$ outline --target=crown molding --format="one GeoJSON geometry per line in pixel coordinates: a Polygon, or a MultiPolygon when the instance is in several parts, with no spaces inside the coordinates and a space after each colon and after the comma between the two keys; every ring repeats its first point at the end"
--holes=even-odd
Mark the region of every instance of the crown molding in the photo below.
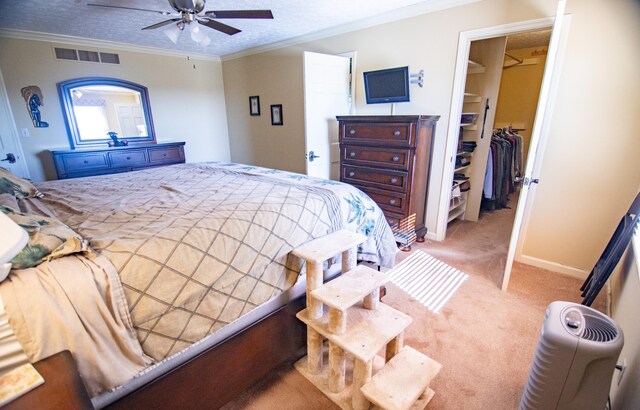
{"type": "Polygon", "coordinates": [[[192,59],[192,60],[221,61],[220,57],[199,53],[192,53],[168,50],[154,47],[142,46],[128,44],[110,41],[93,39],[72,36],[21,30],[0,28],[0,37],[17,39],[38,41],[79,46],[89,47],[149,54],[192,59]]]}
{"type": "Polygon", "coordinates": [[[483,1],[484,0],[431,0],[408,6],[378,15],[347,23],[331,28],[269,44],[244,50],[234,53],[224,55],[220,57],[223,62],[232,60],[252,55],[275,50],[351,32],[368,28],[421,15],[483,1]]]}

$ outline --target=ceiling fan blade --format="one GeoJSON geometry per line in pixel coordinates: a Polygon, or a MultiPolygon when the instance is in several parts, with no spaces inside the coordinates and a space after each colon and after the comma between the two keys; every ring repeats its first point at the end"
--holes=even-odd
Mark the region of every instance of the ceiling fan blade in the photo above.
{"type": "Polygon", "coordinates": [[[273,15],[271,10],[227,10],[225,11],[209,11],[205,12],[206,16],[211,18],[228,19],[240,18],[241,19],[273,19],[273,15]]]}
{"type": "Polygon", "coordinates": [[[172,13],[166,11],[162,11],[145,9],[129,7],[122,6],[118,6],[102,4],[97,4],[87,3],[88,6],[111,8],[121,9],[132,10],[150,12],[158,13],[164,15],[171,15],[172,13]]]}
{"type": "Polygon", "coordinates": [[[173,19],[167,20],[148,26],[141,29],[143,30],[156,29],[182,20],[181,18],[175,18],[173,19]]]}
{"type": "Polygon", "coordinates": [[[197,21],[201,24],[213,29],[224,33],[229,35],[233,35],[241,32],[241,30],[213,20],[207,19],[198,19],[197,21]]]}

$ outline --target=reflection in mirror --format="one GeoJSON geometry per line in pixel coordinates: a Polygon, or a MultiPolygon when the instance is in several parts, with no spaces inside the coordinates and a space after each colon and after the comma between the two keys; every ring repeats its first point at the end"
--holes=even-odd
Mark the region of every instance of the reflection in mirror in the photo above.
{"type": "Polygon", "coordinates": [[[136,84],[120,80],[105,78],[86,78],[67,81],[58,85],[67,118],[67,122],[72,148],[79,146],[103,144],[111,140],[108,133],[116,132],[117,138],[129,142],[155,142],[146,88],[136,84]]]}
{"type": "Polygon", "coordinates": [[[82,137],[88,139],[104,139],[108,132],[115,131],[120,138],[138,137],[147,136],[148,134],[141,103],[140,93],[126,88],[113,86],[86,86],[71,89],[74,111],[79,131],[82,137]]]}

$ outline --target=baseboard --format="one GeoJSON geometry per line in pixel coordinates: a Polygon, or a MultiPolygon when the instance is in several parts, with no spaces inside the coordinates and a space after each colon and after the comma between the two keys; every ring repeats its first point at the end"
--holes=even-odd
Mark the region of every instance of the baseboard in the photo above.
{"type": "Polygon", "coordinates": [[[526,255],[522,255],[515,260],[521,263],[552,271],[555,272],[583,280],[587,278],[589,272],[581,269],[564,265],[558,263],[545,260],[526,255]]]}
{"type": "Polygon", "coordinates": [[[425,238],[431,240],[438,241],[437,237],[435,232],[430,232],[428,231],[425,236],[425,238]]]}

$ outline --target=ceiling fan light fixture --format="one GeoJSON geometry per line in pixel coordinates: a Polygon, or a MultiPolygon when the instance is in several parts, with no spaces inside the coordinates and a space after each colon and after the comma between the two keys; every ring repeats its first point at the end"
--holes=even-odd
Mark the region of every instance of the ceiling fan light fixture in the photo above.
{"type": "Polygon", "coordinates": [[[184,25],[184,23],[181,22],[174,24],[172,24],[162,32],[175,44],[177,44],[178,40],[180,37],[183,31],[184,25]]]}
{"type": "Polygon", "coordinates": [[[191,39],[197,43],[199,43],[204,40],[207,36],[200,28],[197,24],[190,24],[190,29],[189,27],[191,39]]]}
{"type": "Polygon", "coordinates": [[[205,47],[211,43],[211,39],[209,37],[199,25],[192,22],[189,26],[190,35],[192,40],[200,46],[205,47]]]}
{"type": "Polygon", "coordinates": [[[106,4],[86,4],[90,6],[158,13],[164,16],[171,16],[172,18],[141,28],[144,30],[153,30],[162,28],[166,36],[176,45],[185,27],[188,25],[191,39],[203,48],[207,46],[212,42],[206,33],[209,30],[204,30],[198,25],[203,25],[208,28],[229,35],[234,35],[243,31],[221,22],[216,19],[273,19],[273,13],[269,10],[214,10],[204,11],[207,0],[168,0],[174,12],[161,11],[134,7],[130,7],[106,4]]]}
{"type": "Polygon", "coordinates": [[[211,42],[211,40],[209,36],[205,35],[205,38],[197,44],[200,45],[198,46],[204,47],[208,46],[211,42]]]}

